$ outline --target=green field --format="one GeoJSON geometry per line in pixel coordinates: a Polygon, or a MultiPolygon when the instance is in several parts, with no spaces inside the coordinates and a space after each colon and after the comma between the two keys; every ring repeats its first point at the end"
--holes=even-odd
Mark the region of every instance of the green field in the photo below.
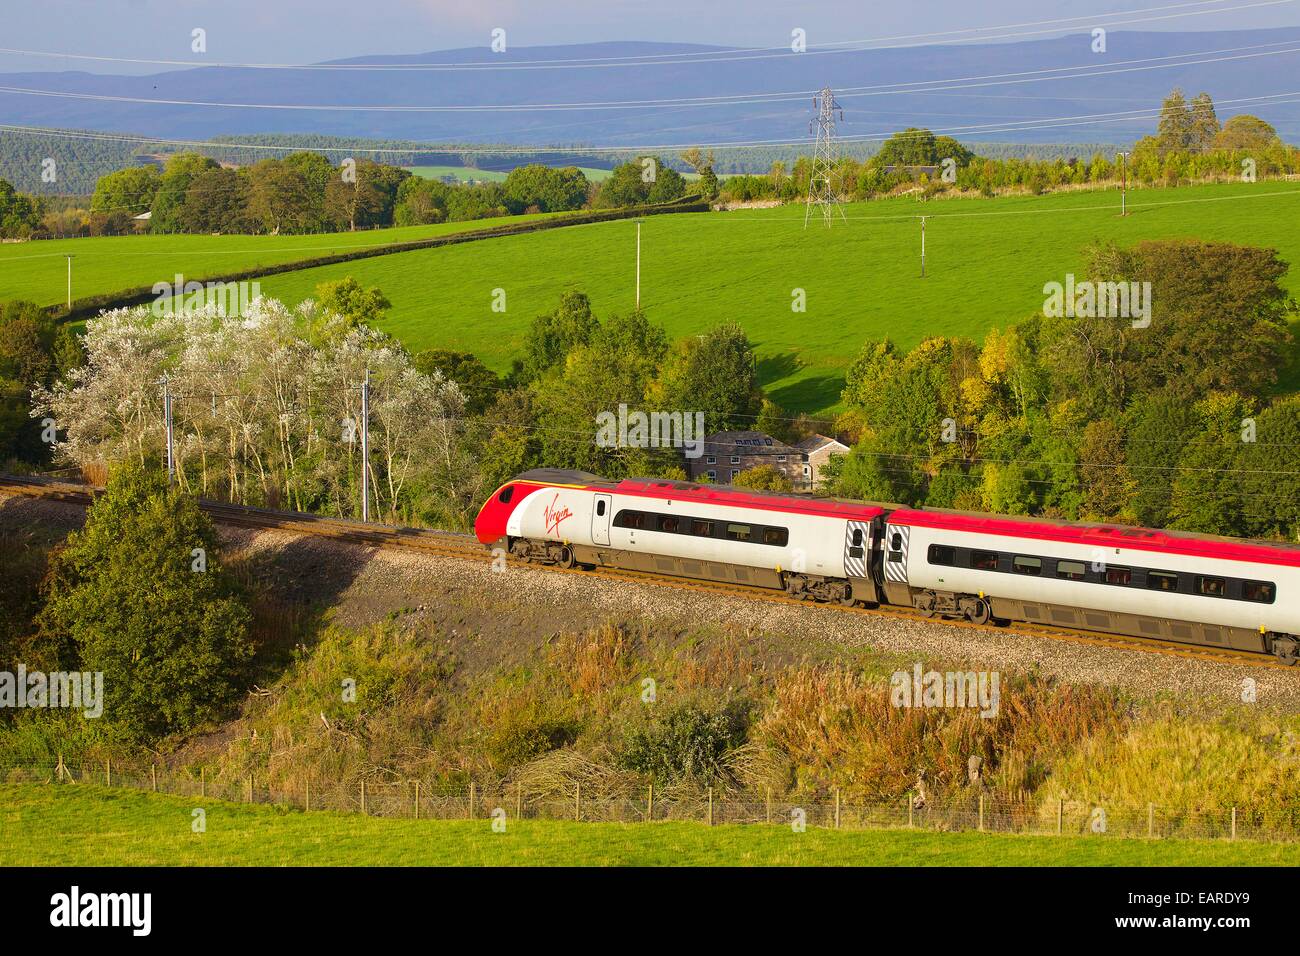
{"type": "Polygon", "coordinates": [[[328,234],[268,236],[150,235],[84,238],[0,244],[0,300],[25,299],[44,306],[64,303],[67,292],[67,255],[74,255],[72,295],[76,298],[153,285],[157,281],[172,281],[178,272],[188,280],[207,278],[260,266],[304,260],[360,248],[422,239],[543,218],[544,214],[328,234]]]}
{"type": "MultiPolygon", "coordinates": [[[[502,182],[507,178],[507,172],[500,171],[483,170],[461,166],[437,165],[439,166],[415,166],[403,167],[408,171],[417,176],[428,179],[435,179],[450,175],[461,181],[502,182]]],[[[608,169],[585,167],[577,167],[590,181],[598,182],[608,177],[612,171],[608,169]]]]}
{"type": "MultiPolygon", "coordinates": [[[[906,347],[936,334],[982,338],[987,330],[1020,320],[1042,308],[1044,283],[1080,270],[1082,248],[1106,237],[1127,245],[1145,238],[1193,237],[1275,247],[1295,266],[1286,280],[1294,293],[1300,286],[1300,184],[1266,182],[1136,192],[1130,195],[1131,216],[1118,218],[1114,191],[921,203],[906,197],[847,206],[848,222],[804,227],[802,206],[655,217],[643,225],[642,304],[649,317],[676,338],[731,319],[744,326],[760,355],[760,377],[772,398],[787,408],[816,411],[837,405],[845,367],[865,340],[887,335],[906,347]],[[929,216],[926,229],[927,278],[919,277],[919,213],[929,216]],[[792,289],[806,290],[806,313],[792,312],[792,289]]],[[[437,346],[473,352],[499,371],[520,355],[527,324],[536,314],[553,309],[562,290],[573,286],[588,292],[599,316],[632,309],[634,298],[635,226],[627,221],[595,224],[440,249],[425,250],[271,277],[261,284],[267,294],[295,302],[310,295],[318,283],[350,274],[381,287],[395,305],[382,326],[415,350],[437,346]],[[507,290],[507,313],[490,311],[495,287],[507,290]]]]}
{"type": "Polygon", "coordinates": [[[1026,865],[1130,866],[1169,865],[1300,865],[1300,845],[1210,841],[1154,841],[1098,837],[1050,837],[908,831],[841,831],[813,828],[799,834],[784,826],[730,825],[710,828],[700,823],[615,824],[509,820],[504,833],[493,832],[490,822],[381,819],[321,812],[309,813],[82,785],[0,784],[0,866],[91,865],[789,865],[954,866],[1026,865]],[[195,806],[206,810],[206,832],[197,834],[190,829],[195,806]]]}

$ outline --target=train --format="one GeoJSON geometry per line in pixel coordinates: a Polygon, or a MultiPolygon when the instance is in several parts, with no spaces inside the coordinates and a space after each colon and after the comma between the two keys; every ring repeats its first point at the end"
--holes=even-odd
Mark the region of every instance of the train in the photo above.
{"type": "Polygon", "coordinates": [[[606,567],[779,590],[796,599],[868,607],[910,607],[925,616],[1005,625],[1014,621],[1268,654],[1291,666],[1300,658],[1300,545],[1156,529],[862,502],[655,478],[608,480],[586,472],[543,468],[524,472],[502,485],[485,501],[474,523],[479,542],[525,561],[562,567],[606,567]]]}

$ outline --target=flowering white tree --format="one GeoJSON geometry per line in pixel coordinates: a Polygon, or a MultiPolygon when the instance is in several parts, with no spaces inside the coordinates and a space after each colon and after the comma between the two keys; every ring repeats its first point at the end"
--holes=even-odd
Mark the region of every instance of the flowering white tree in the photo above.
{"type": "Polygon", "coordinates": [[[387,517],[434,515],[441,521],[463,522],[479,491],[476,470],[464,447],[464,398],[458,386],[438,373],[428,377],[415,369],[408,354],[391,339],[367,327],[355,327],[307,302],[292,311],[276,300],[257,299],[243,316],[224,317],[215,307],[157,317],[147,306],[110,312],[88,322],[84,343],[88,362],[62,383],[36,393],[33,415],[53,417],[65,437],[55,446],[56,457],[73,465],[110,464],[131,457],[143,463],[164,458],[163,379],[173,397],[174,444],[178,481],[197,493],[245,502],[350,515],[360,512],[361,385],[371,370],[370,432],[372,505],[387,517]]]}

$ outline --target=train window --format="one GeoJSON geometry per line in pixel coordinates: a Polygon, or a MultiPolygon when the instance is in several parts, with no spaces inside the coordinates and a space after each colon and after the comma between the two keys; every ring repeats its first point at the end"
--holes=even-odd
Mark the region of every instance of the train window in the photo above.
{"type": "Polygon", "coordinates": [[[981,551],[972,551],[970,555],[970,567],[976,569],[983,570],[996,571],[998,564],[998,553],[981,551]]]}
{"type": "Polygon", "coordinates": [[[678,530],[679,520],[676,516],[663,515],[659,517],[659,530],[669,533],[674,533],[678,530]]]}
{"type": "Polygon", "coordinates": [[[1178,591],[1178,579],[1176,574],[1168,572],[1158,571],[1147,571],[1147,588],[1166,591],[1178,591]]]}
{"type": "Polygon", "coordinates": [[[1042,559],[1035,557],[1020,556],[1018,555],[1013,558],[1013,571],[1020,574],[1032,576],[1037,576],[1041,574],[1042,566],[1042,559]]]}
{"type": "Polygon", "coordinates": [[[763,531],[763,543],[770,545],[783,547],[787,544],[788,538],[788,533],[787,529],[781,528],[765,528],[763,531]]]}
{"type": "Polygon", "coordinates": [[[513,494],[514,486],[508,485],[499,492],[498,501],[502,503],[510,503],[513,494]]]}
{"type": "Polygon", "coordinates": [[[1057,577],[1072,580],[1083,580],[1086,575],[1086,565],[1082,562],[1060,560],[1057,562],[1056,571],[1057,577]]]}
{"type": "Polygon", "coordinates": [[[852,532],[851,544],[855,547],[862,547],[863,534],[862,529],[856,527],[852,532]]]}
{"type": "Polygon", "coordinates": [[[892,536],[890,546],[891,550],[901,550],[902,546],[902,534],[895,532],[892,536]]]}
{"type": "Polygon", "coordinates": [[[1132,574],[1131,569],[1123,567],[1106,567],[1104,571],[1104,580],[1106,584],[1123,585],[1127,585],[1131,583],[1132,574]]]}
{"type": "Polygon", "coordinates": [[[713,533],[713,522],[701,519],[693,519],[691,523],[691,534],[704,537],[712,537],[713,533]]]}
{"type": "Polygon", "coordinates": [[[606,512],[606,503],[603,499],[597,501],[596,510],[597,516],[604,516],[606,512]]]}
{"type": "Polygon", "coordinates": [[[931,565],[950,566],[955,566],[955,549],[950,546],[931,544],[928,550],[928,561],[931,565]]]}
{"type": "Polygon", "coordinates": [[[749,525],[741,524],[728,524],[726,527],[726,538],[738,541],[750,541],[752,534],[752,530],[749,525]]]}
{"type": "Polygon", "coordinates": [[[1197,581],[1197,591],[1202,595],[1208,596],[1223,597],[1226,595],[1226,582],[1224,578],[1208,576],[1198,576],[1197,581]]]}
{"type": "Polygon", "coordinates": [[[1275,585],[1269,582],[1251,581],[1243,581],[1243,596],[1245,600],[1263,603],[1273,603],[1275,596],[1275,585]]]}
{"type": "Polygon", "coordinates": [[[625,510],[617,513],[613,524],[617,527],[633,529],[640,529],[645,527],[645,514],[640,512],[625,510]]]}

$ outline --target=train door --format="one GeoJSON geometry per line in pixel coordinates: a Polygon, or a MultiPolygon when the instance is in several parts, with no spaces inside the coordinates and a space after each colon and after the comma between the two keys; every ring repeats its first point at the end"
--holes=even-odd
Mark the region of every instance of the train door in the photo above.
{"type": "Polygon", "coordinates": [[[887,582],[907,584],[907,555],[910,526],[887,525],[885,531],[884,554],[884,577],[887,582]]]}
{"type": "Polygon", "coordinates": [[[594,544],[608,546],[610,542],[610,528],[612,505],[612,496],[607,494],[595,494],[592,520],[592,540],[594,544]]]}
{"type": "Polygon", "coordinates": [[[870,522],[862,521],[847,521],[844,557],[844,572],[846,577],[855,578],[868,578],[868,553],[870,542],[870,522]]]}

